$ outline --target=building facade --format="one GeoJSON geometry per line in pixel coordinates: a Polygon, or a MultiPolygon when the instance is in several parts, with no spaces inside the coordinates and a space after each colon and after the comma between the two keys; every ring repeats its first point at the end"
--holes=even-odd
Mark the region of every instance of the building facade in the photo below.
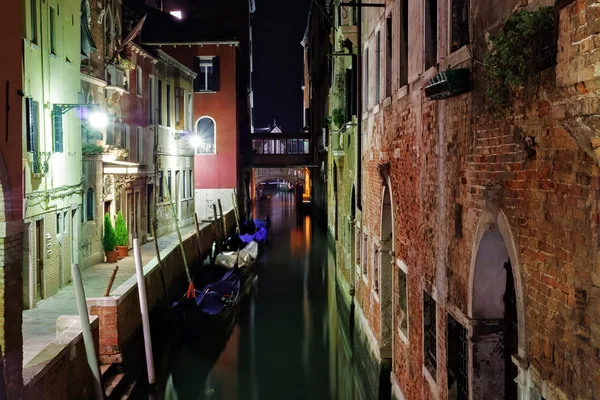
{"type": "Polygon", "coordinates": [[[172,16],[148,7],[149,29],[143,32],[142,39],[146,45],[156,47],[193,71],[196,77],[190,94],[193,98],[193,115],[191,129],[195,136],[190,142],[195,146],[194,169],[194,187],[195,211],[200,220],[214,217],[213,206],[220,200],[224,212],[233,207],[233,196],[237,196],[238,204],[243,205],[249,196],[248,189],[251,174],[243,168],[243,149],[250,149],[249,133],[252,129],[251,42],[250,18],[253,11],[252,2],[240,1],[238,7],[224,9],[205,5],[214,18],[210,19],[195,17],[204,13],[196,12],[181,21],[172,16]],[[165,27],[169,27],[169,35],[165,34],[165,27]],[[161,26],[160,30],[151,28],[161,26]]]}
{"type": "MultiPolygon", "coordinates": [[[[370,398],[389,391],[396,399],[544,399],[593,398],[600,388],[599,360],[594,351],[600,342],[593,322],[598,300],[596,287],[598,158],[595,128],[597,79],[593,24],[598,20],[594,7],[586,2],[558,2],[546,10],[547,2],[501,2],[491,5],[476,1],[395,1],[380,5],[334,6],[334,52],[350,52],[349,38],[357,58],[359,75],[356,133],[338,139],[332,130],[329,160],[330,233],[336,241],[339,290],[356,331],[355,338],[370,398]],[[487,92],[506,76],[490,62],[495,38],[516,28],[518,21],[545,21],[537,26],[543,47],[530,55],[536,61],[530,72],[536,78],[523,85],[534,94],[502,98],[505,112],[489,111],[497,102],[497,91],[487,92]]],[[[329,115],[338,120],[335,96],[339,91],[334,82],[329,115]]],[[[520,44],[510,54],[518,54],[527,44],[520,44]]]]}
{"type": "Polygon", "coordinates": [[[70,266],[77,258],[82,182],[80,124],[80,115],[73,106],[78,104],[80,55],[79,24],[73,24],[80,11],[80,2],[57,0],[49,2],[30,2],[24,7],[28,16],[25,35],[23,91],[25,99],[25,121],[22,129],[24,181],[24,193],[25,197],[23,214],[25,221],[23,270],[23,299],[26,308],[34,307],[38,301],[54,294],[70,280],[70,266]]]}

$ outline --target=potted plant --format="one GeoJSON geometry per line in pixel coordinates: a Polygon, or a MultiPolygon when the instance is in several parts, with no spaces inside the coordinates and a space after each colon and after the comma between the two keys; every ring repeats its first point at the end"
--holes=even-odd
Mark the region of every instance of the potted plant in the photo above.
{"type": "Polygon", "coordinates": [[[108,213],[106,213],[104,219],[104,230],[103,245],[106,257],[106,261],[109,263],[113,263],[117,262],[118,256],[118,252],[115,250],[117,242],[116,239],[116,234],[111,222],[110,217],[108,213]]]}
{"type": "Polygon", "coordinates": [[[119,254],[119,258],[123,258],[128,256],[128,231],[126,227],[123,215],[121,211],[119,211],[116,220],[115,224],[116,238],[116,248],[119,254]]]}

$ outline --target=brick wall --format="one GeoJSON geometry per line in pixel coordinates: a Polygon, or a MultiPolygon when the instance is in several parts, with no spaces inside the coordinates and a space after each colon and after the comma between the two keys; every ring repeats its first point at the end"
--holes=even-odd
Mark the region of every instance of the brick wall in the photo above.
{"type": "MultiPolygon", "coordinates": [[[[517,105],[515,115],[498,119],[486,114],[484,71],[480,65],[467,61],[474,75],[474,90],[448,100],[428,101],[424,96],[425,77],[417,78],[406,88],[395,93],[393,97],[365,115],[363,168],[364,198],[361,220],[362,228],[369,235],[368,278],[357,280],[356,299],[377,340],[381,340],[380,306],[373,290],[374,253],[371,243],[379,243],[383,191],[378,166],[389,161],[393,208],[395,257],[408,266],[408,340],[402,337],[394,324],[393,374],[405,399],[447,398],[446,334],[448,312],[466,327],[472,340],[475,333],[472,305],[475,258],[482,235],[488,228],[501,233],[509,254],[519,299],[519,355],[523,360],[521,385],[547,398],[592,398],[600,388],[600,331],[593,322],[600,308],[598,261],[598,217],[597,198],[600,187],[598,164],[593,145],[598,83],[594,70],[596,65],[594,24],[598,22],[598,9],[583,1],[576,1],[560,12],[559,65],[543,72],[543,80],[536,100],[517,105]],[[423,289],[437,302],[437,373],[429,383],[423,371],[423,289]],[[497,214],[489,199],[494,184],[501,188],[497,214]],[[455,215],[458,204],[463,210],[455,215]]],[[[473,58],[482,59],[485,32],[510,14],[514,4],[507,2],[488,15],[475,14],[473,58]]],[[[338,267],[347,277],[342,248],[345,243],[343,236],[338,246],[338,267]]],[[[338,170],[338,195],[343,198],[351,195],[338,170]]],[[[397,299],[398,277],[394,272],[394,322],[398,319],[397,299]]],[[[369,32],[376,24],[370,19],[369,32]]],[[[389,1],[389,9],[398,5],[389,1]]]]}

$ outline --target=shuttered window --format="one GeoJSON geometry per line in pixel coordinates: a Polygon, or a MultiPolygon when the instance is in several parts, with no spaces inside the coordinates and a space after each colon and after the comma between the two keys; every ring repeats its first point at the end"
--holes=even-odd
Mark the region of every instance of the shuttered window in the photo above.
{"type": "Polygon", "coordinates": [[[26,98],[26,105],[27,113],[26,117],[27,123],[27,133],[26,144],[28,152],[38,152],[39,121],[39,102],[34,100],[31,98],[26,98]]]}
{"type": "Polygon", "coordinates": [[[194,81],[194,92],[218,92],[220,89],[220,57],[196,57],[194,61],[194,70],[198,75],[194,81]]]}
{"type": "Polygon", "coordinates": [[[63,152],[63,115],[55,115],[51,118],[53,118],[53,143],[54,149],[53,147],[54,152],[61,153],[63,152]]]}

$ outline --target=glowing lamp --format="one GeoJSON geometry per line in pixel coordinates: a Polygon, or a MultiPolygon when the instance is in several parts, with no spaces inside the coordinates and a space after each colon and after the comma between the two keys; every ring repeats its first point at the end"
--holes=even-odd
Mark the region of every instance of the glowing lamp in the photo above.
{"type": "Polygon", "coordinates": [[[190,144],[196,149],[202,145],[202,140],[199,135],[195,134],[196,135],[191,135],[189,141],[190,139],[190,144]]]}
{"type": "Polygon", "coordinates": [[[88,120],[89,123],[91,127],[98,130],[102,129],[107,126],[108,120],[106,113],[101,111],[94,111],[89,115],[88,120]]]}

